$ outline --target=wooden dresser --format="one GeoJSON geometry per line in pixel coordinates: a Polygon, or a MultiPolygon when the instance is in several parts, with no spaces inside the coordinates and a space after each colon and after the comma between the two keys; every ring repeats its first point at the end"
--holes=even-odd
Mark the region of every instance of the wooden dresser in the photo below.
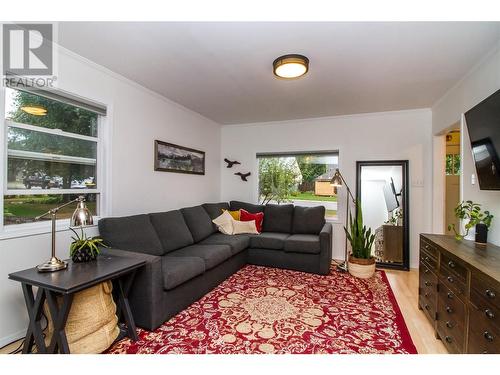
{"type": "Polygon", "coordinates": [[[500,247],[491,245],[483,246],[478,246],[472,241],[458,241],[452,236],[429,234],[421,234],[420,239],[419,283],[419,305],[433,325],[436,333],[436,337],[441,339],[450,353],[500,353],[500,247]]]}

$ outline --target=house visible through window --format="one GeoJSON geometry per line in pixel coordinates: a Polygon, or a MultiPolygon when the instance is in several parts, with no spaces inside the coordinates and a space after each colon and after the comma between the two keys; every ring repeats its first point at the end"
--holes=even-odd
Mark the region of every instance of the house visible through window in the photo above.
{"type": "MultiPolygon", "coordinates": [[[[56,206],[75,198],[79,195],[85,195],[90,210],[95,215],[99,215],[99,200],[101,192],[101,182],[98,177],[100,172],[99,127],[101,113],[89,110],[85,104],[80,105],[74,100],[64,101],[61,96],[47,95],[7,88],[5,94],[5,133],[6,159],[4,163],[6,173],[4,177],[3,220],[4,226],[34,222],[35,217],[56,206]]],[[[57,213],[59,218],[68,218],[75,208],[71,205],[57,213]]]]}
{"type": "Polygon", "coordinates": [[[329,184],[338,165],[338,156],[337,152],[321,153],[312,153],[282,154],[258,154],[259,172],[259,200],[261,204],[272,203],[292,203],[296,205],[309,207],[324,206],[327,218],[337,218],[337,196],[335,188],[329,184]]]}

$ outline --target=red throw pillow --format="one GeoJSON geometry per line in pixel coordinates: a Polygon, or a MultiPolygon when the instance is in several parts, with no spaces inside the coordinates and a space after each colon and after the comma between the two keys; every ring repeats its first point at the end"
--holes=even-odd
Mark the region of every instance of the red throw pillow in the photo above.
{"type": "Polygon", "coordinates": [[[262,231],[262,226],[264,215],[263,211],[255,214],[254,214],[247,211],[243,209],[240,209],[240,221],[250,221],[255,220],[256,228],[259,233],[263,232],[262,231]]]}

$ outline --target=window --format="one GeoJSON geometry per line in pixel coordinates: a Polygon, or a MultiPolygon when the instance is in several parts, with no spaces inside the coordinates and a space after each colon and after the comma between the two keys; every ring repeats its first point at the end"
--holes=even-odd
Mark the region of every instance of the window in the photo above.
{"type": "MultiPolygon", "coordinates": [[[[94,215],[99,215],[99,203],[102,192],[102,168],[100,144],[101,142],[99,125],[105,112],[105,108],[97,107],[52,92],[28,91],[6,88],[5,93],[5,165],[3,208],[3,226],[35,222],[35,217],[56,206],[75,198],[79,195],[85,195],[89,208],[94,215]]],[[[71,205],[58,212],[58,218],[69,218],[74,209],[71,205]]]]}
{"type": "Polygon", "coordinates": [[[446,175],[460,175],[460,155],[458,154],[447,154],[446,157],[446,175]]]}
{"type": "Polygon", "coordinates": [[[283,154],[258,154],[259,183],[258,192],[259,200],[261,204],[272,203],[292,203],[296,205],[309,207],[324,206],[326,210],[326,218],[333,219],[337,217],[337,196],[335,188],[329,184],[338,165],[338,153],[334,152],[322,153],[309,152],[311,153],[283,154]]]}

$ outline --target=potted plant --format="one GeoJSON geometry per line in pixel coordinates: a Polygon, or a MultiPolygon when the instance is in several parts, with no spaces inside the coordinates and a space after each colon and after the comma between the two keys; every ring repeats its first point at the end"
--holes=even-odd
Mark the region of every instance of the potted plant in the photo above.
{"type": "Polygon", "coordinates": [[[76,237],[72,237],[73,241],[70,246],[70,255],[73,261],[78,263],[91,261],[96,259],[99,253],[99,246],[108,247],[103,244],[103,239],[99,237],[87,237],[84,233],[82,227],[80,236],[74,229],[70,228],[72,230],[76,237]]]}
{"type": "Polygon", "coordinates": [[[351,245],[352,253],[349,257],[348,264],[348,270],[351,275],[360,278],[370,278],[375,273],[375,258],[371,255],[372,247],[375,238],[375,234],[372,234],[371,229],[363,225],[361,206],[358,200],[356,203],[356,216],[354,220],[350,214],[349,223],[350,229],[344,228],[347,238],[351,245]]]}
{"type": "Polygon", "coordinates": [[[450,232],[452,229],[457,240],[467,239],[474,240],[479,243],[487,243],[487,233],[493,219],[493,215],[488,211],[481,211],[481,205],[470,200],[467,201],[462,201],[455,209],[455,215],[458,219],[466,221],[464,225],[464,234],[459,233],[453,223],[447,227],[450,232]]]}

